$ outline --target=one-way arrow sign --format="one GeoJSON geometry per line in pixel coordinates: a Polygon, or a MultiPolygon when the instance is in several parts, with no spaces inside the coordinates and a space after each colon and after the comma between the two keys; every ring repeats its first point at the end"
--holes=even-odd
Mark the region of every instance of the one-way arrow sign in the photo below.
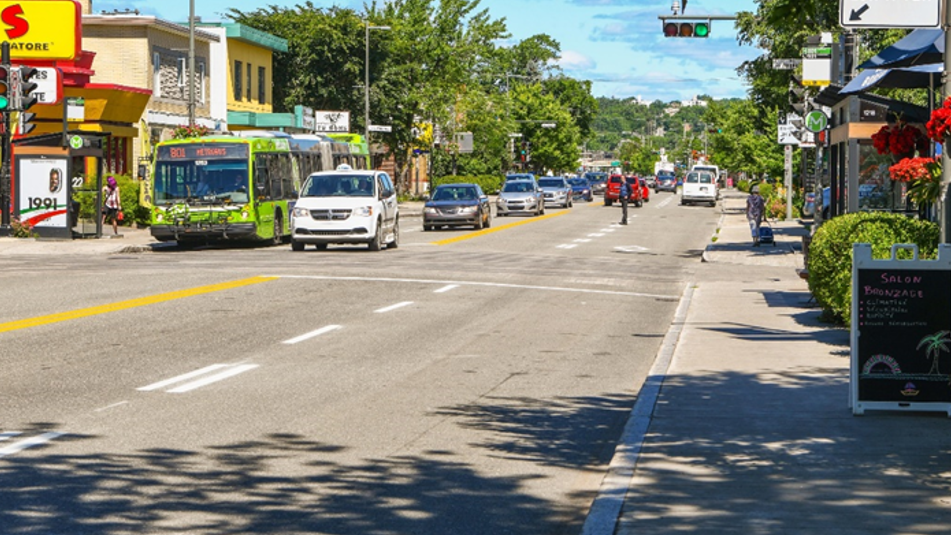
{"type": "Polygon", "coordinates": [[[850,17],[850,21],[862,21],[861,17],[870,7],[866,4],[857,10],[852,10],[850,17]]]}
{"type": "Polygon", "coordinates": [[[847,28],[936,28],[940,26],[941,0],[840,0],[840,25],[847,28]]]}

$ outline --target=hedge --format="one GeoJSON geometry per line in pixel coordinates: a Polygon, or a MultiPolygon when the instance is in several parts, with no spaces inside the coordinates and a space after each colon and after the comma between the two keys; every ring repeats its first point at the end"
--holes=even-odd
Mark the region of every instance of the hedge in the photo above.
{"type": "MultiPolygon", "coordinates": [[[[139,205],[140,182],[129,175],[109,174],[116,179],[120,192],[120,201],[125,218],[119,225],[129,226],[135,223],[146,227],[150,222],[150,214],[148,209],[139,205]]],[[[83,188],[88,188],[88,191],[81,191],[73,193],[73,199],[80,203],[79,218],[95,220],[99,216],[96,212],[96,176],[87,176],[83,188]]],[[[105,186],[105,178],[102,182],[105,186]]]]}
{"type": "MultiPolygon", "coordinates": [[[[935,258],[940,234],[938,225],[930,222],[912,219],[903,215],[880,212],[860,212],[847,214],[831,219],[820,226],[814,235],[809,246],[808,263],[808,284],[811,292],[830,320],[848,325],[851,319],[852,263],[852,243],[871,243],[873,258],[880,259],[890,258],[892,244],[917,244],[920,258],[926,259],[935,258]]],[[[898,250],[898,259],[911,259],[911,251],[898,250]]]]}
{"type": "Polygon", "coordinates": [[[504,180],[503,176],[497,175],[463,176],[451,176],[434,177],[433,182],[433,187],[444,184],[471,183],[479,185],[485,194],[493,194],[499,191],[504,180]]]}

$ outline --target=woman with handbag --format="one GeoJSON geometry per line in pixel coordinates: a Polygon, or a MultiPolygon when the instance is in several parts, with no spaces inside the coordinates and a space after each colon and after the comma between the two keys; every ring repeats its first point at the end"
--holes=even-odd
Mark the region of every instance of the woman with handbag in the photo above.
{"type": "Polygon", "coordinates": [[[107,180],[107,185],[103,188],[102,195],[103,199],[102,216],[102,225],[104,226],[107,221],[111,222],[115,234],[118,235],[118,223],[122,218],[120,190],[114,177],[110,176],[107,180]]]}

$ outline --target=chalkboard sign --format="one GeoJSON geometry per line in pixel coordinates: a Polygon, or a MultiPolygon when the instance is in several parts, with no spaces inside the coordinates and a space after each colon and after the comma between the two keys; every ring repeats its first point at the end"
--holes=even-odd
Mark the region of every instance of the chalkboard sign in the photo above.
{"type": "Polygon", "coordinates": [[[862,414],[866,409],[946,411],[951,417],[951,261],[951,248],[941,245],[938,260],[918,260],[916,246],[893,246],[891,260],[872,260],[870,244],[853,244],[852,346],[852,366],[851,372],[853,413],[862,414]],[[895,260],[895,252],[902,248],[913,249],[914,260],[895,260]]]}

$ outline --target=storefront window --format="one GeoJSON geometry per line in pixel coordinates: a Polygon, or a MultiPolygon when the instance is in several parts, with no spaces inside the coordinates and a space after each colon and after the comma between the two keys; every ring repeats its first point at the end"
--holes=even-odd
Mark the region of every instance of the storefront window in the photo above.
{"type": "Polygon", "coordinates": [[[859,210],[887,210],[904,209],[902,184],[893,182],[890,177],[889,167],[895,163],[890,153],[879,155],[870,141],[862,141],[859,145],[859,157],[858,200],[859,210]]]}

